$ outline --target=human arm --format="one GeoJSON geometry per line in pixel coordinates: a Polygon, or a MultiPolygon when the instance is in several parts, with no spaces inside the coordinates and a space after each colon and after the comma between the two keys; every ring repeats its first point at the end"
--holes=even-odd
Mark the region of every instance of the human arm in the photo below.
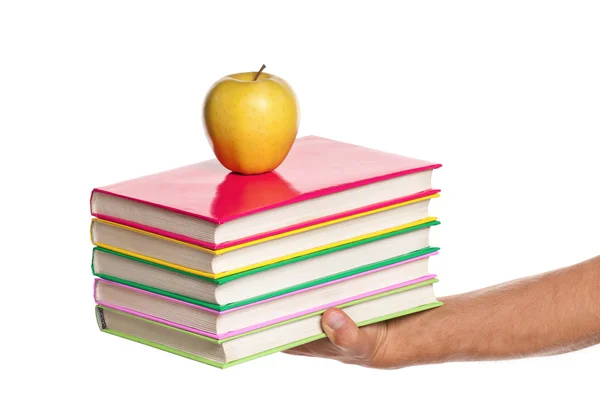
{"type": "Polygon", "coordinates": [[[431,310],[359,328],[340,309],[329,309],[323,315],[322,326],[328,337],[287,351],[292,354],[331,358],[343,362],[378,368],[398,368],[415,365],[446,362],[494,360],[558,354],[576,350],[600,343],[600,256],[565,268],[483,289],[439,299],[446,305],[431,310]]]}

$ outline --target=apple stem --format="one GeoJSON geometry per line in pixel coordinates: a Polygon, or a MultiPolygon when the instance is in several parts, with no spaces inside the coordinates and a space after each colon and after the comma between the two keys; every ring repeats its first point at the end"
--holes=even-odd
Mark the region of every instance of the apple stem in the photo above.
{"type": "Polygon", "coordinates": [[[266,67],[264,64],[262,66],[255,76],[253,80],[254,81],[256,81],[261,73],[266,67]]]}

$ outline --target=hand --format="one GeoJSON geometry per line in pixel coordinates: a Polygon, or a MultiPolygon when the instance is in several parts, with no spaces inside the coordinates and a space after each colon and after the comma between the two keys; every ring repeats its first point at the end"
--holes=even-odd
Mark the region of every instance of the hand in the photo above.
{"type": "MultiPolygon", "coordinates": [[[[287,354],[333,359],[343,363],[352,364],[373,368],[386,369],[398,368],[417,364],[427,357],[425,350],[419,351],[415,344],[411,344],[412,334],[418,333],[426,319],[425,314],[415,314],[358,328],[356,324],[341,310],[336,308],[330,308],[323,314],[321,324],[327,337],[286,351],[287,354]]],[[[442,307],[428,311],[439,311],[442,307]]]]}
{"type": "Polygon", "coordinates": [[[296,355],[331,358],[345,363],[376,367],[383,362],[381,350],[387,331],[388,323],[384,322],[359,328],[341,309],[333,308],[326,311],[322,318],[322,327],[327,337],[287,351],[286,353],[296,355]]]}
{"type": "Polygon", "coordinates": [[[600,343],[600,255],[577,264],[550,272],[471,292],[440,299],[445,305],[433,309],[359,328],[342,310],[331,308],[323,314],[321,324],[327,337],[286,351],[290,354],[334,359],[341,362],[375,368],[388,369],[452,361],[476,361],[509,359],[565,353],[600,343]]]}

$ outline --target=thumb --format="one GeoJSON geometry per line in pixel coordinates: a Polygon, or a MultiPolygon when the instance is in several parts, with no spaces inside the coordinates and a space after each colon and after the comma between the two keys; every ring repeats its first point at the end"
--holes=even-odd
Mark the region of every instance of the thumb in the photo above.
{"type": "Polygon", "coordinates": [[[364,331],[360,329],[352,319],[341,310],[336,308],[331,308],[324,313],[322,319],[322,327],[330,341],[346,355],[358,358],[365,359],[371,355],[374,345],[373,340],[364,331]]]}

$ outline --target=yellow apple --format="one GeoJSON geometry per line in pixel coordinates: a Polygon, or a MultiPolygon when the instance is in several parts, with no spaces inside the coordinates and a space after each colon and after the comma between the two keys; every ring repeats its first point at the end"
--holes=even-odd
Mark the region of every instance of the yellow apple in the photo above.
{"type": "Polygon", "coordinates": [[[281,78],[269,73],[262,73],[264,66],[257,72],[247,72],[228,75],[215,82],[206,95],[203,108],[203,119],[206,134],[213,151],[221,164],[231,171],[243,174],[259,174],[275,170],[286,158],[296,138],[299,125],[299,108],[296,96],[289,84],[281,78]]]}

